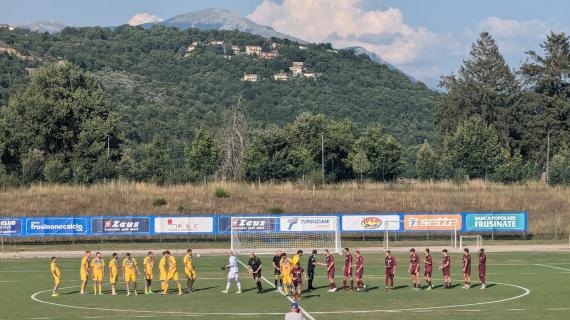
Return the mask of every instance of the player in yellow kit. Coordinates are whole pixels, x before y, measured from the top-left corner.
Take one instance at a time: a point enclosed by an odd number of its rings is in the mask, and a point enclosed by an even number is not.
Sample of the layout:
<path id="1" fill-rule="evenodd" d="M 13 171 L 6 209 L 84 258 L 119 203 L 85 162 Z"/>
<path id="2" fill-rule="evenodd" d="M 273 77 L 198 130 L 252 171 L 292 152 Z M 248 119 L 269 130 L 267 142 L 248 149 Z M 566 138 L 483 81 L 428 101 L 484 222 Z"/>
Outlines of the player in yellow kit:
<path id="1" fill-rule="evenodd" d="M 285 295 L 287 295 L 290 287 L 291 287 L 292 283 L 292 278 L 291 274 L 292 266 L 292 260 L 287 257 L 286 253 L 282 253 L 281 257 L 280 266 L 281 277 L 282 277 L 283 288 Z"/>
<path id="2" fill-rule="evenodd" d="M 98 295 L 96 294 L 102 295 L 102 288 L 104 269 L 105 263 L 101 256 L 101 252 L 97 252 L 95 258 L 96 259 L 93 259 L 91 263 L 94 292 L 94 295 Z"/>
<path id="3" fill-rule="evenodd" d="M 166 252 L 168 251 L 163 251 L 162 256 L 159 263 L 159 279 L 161 282 L 161 289 L 163 293 L 166 285 L 168 270 L 168 259 L 166 256 Z"/>
<path id="4" fill-rule="evenodd" d="M 303 250 L 297 250 L 297 254 L 293 256 L 292 261 L 292 266 L 294 267 L 296 265 L 300 264 L 300 259 L 302 255 L 303 257 Z"/>
<path id="5" fill-rule="evenodd" d="M 188 249 L 187 251 L 187 255 L 185 256 L 183 260 L 184 268 L 187 279 L 188 292 L 190 293 L 193 292 L 193 287 L 197 276 L 193 263 L 193 256 L 192 249 Z"/>
<path id="6" fill-rule="evenodd" d="M 122 266 L 124 270 L 124 279 L 126 286 L 127 296 L 130 296 L 130 284 L 132 284 L 134 291 L 134 295 L 138 295 L 136 287 L 136 275 L 140 273 L 136 261 L 132 258 L 130 253 L 126 253 L 126 257 L 123 261 Z"/>
<path id="7" fill-rule="evenodd" d="M 80 272 L 81 285 L 80 288 L 80 294 L 85 294 L 85 291 L 87 287 L 88 278 L 89 276 L 91 251 L 86 251 L 81 261 Z"/>
<path id="8" fill-rule="evenodd" d="M 181 285 L 179 281 L 179 274 L 177 270 L 176 260 L 175 260 L 174 256 L 171 255 L 169 251 L 166 251 L 165 254 L 166 257 L 168 262 L 168 271 L 165 283 L 165 286 L 163 291 L 162 294 L 168 294 L 168 289 L 170 281 L 174 281 L 177 283 L 178 291 L 179 291 L 178 295 L 182 295 L 182 290 Z"/>
<path id="9" fill-rule="evenodd" d="M 155 261 L 154 256 L 152 251 L 148 252 L 147 257 L 144 258 L 143 263 L 145 278 L 145 294 L 152 294 L 155 292 L 152 292 L 151 287 L 152 282 L 153 278 L 153 271 L 155 263 Z"/>
<path id="10" fill-rule="evenodd" d="M 116 285 L 118 281 L 119 271 L 121 267 L 119 261 L 118 254 L 113 252 L 112 257 L 112 258 L 109 263 L 110 278 L 110 282 L 112 291 L 112 295 L 116 295 Z"/>
<path id="11" fill-rule="evenodd" d="M 50 269 L 54 279 L 54 287 L 52 293 L 52 297 L 56 297 L 60 295 L 57 292 L 61 282 L 61 272 L 58 266 L 56 257 L 52 257 L 51 260 Z"/>

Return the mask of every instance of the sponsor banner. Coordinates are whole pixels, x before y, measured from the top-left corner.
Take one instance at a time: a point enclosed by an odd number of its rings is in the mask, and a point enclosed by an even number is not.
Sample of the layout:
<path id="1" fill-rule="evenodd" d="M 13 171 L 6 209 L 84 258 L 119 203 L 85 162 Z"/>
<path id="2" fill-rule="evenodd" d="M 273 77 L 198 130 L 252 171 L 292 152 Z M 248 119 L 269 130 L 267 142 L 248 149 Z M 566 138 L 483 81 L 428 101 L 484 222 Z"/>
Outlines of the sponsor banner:
<path id="1" fill-rule="evenodd" d="M 342 230 L 345 231 L 400 231 L 400 215 L 343 215 L 342 218 Z"/>
<path id="2" fill-rule="evenodd" d="M 40 235 L 88 235 L 88 218 L 75 218 L 70 217 L 66 218 L 26 218 L 26 235 L 31 236 Z"/>
<path id="3" fill-rule="evenodd" d="M 335 231 L 337 228 L 337 221 L 336 217 L 326 216 L 281 216 L 280 219 L 280 230 L 286 232 L 318 231 Z"/>
<path id="4" fill-rule="evenodd" d="M 270 218 L 246 217 L 233 218 L 233 230 L 241 232 L 271 232 L 276 231 L 275 220 Z M 232 229 L 232 220 L 230 216 L 219 217 L 218 231 L 221 233 L 230 233 Z"/>
<path id="5" fill-rule="evenodd" d="M 150 233 L 150 217 L 92 217 L 91 220 L 91 230 L 92 234 L 100 234 L 141 233 Z"/>
<path id="6" fill-rule="evenodd" d="M 404 214 L 404 231 L 452 231 L 454 230 L 461 231 L 462 227 L 462 214 Z"/>
<path id="7" fill-rule="evenodd" d="M 155 217 L 154 224 L 154 232 L 157 233 L 213 233 L 214 231 L 214 222 L 213 217 Z"/>
<path id="8" fill-rule="evenodd" d="M 20 219 L 11 219 L 8 218 L 4 219 L 0 219 L 0 235 L 2 236 L 6 236 L 21 235 L 22 231 L 22 220 Z"/>
<path id="9" fill-rule="evenodd" d="M 498 232 L 503 231 L 527 231 L 526 214 L 524 213 L 467 213 L 466 216 L 466 231 L 494 231 Z"/>

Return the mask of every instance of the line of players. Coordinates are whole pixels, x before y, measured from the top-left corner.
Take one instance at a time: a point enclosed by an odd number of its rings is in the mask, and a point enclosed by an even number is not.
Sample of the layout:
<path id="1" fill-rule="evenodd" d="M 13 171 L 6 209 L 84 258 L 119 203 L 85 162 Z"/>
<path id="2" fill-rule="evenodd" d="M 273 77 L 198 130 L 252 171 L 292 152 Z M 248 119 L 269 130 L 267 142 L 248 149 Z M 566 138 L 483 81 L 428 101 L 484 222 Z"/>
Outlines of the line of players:
<path id="1" fill-rule="evenodd" d="M 128 296 L 130 296 L 132 287 L 134 295 L 138 295 L 136 285 L 137 275 L 141 275 L 137 262 L 130 253 L 126 253 L 124 259 L 120 263 L 118 253 L 113 253 L 108 265 L 109 280 L 111 285 L 112 296 L 117 294 L 116 287 L 119 280 L 119 275 L 122 274 Z M 82 258 L 80 268 L 80 277 L 81 281 L 80 290 L 80 294 L 85 294 L 90 277 L 93 282 L 93 295 L 103 295 L 102 288 L 106 264 L 100 252 L 97 252 L 94 259 L 90 259 L 92 255 L 91 251 L 86 251 Z M 158 264 L 161 287 L 160 293 L 164 295 L 168 294 L 169 286 L 171 282 L 175 282 L 178 289 L 178 295 L 182 295 L 182 288 L 179 274 L 177 270 L 177 263 L 175 257 L 167 250 L 162 253 L 162 256 Z M 144 294 L 154 294 L 151 288 L 152 281 L 154 276 L 154 269 L 156 262 L 153 251 L 149 251 L 143 261 L 143 270 L 145 282 Z M 188 293 L 194 292 L 193 287 L 197 278 L 197 274 L 194 266 L 192 249 L 188 249 L 186 254 L 183 259 L 184 270 L 187 281 L 187 288 Z M 62 277 L 61 271 L 57 263 L 57 258 L 52 256 L 50 269 L 54 280 L 54 284 L 52 296 L 57 297 Z"/>

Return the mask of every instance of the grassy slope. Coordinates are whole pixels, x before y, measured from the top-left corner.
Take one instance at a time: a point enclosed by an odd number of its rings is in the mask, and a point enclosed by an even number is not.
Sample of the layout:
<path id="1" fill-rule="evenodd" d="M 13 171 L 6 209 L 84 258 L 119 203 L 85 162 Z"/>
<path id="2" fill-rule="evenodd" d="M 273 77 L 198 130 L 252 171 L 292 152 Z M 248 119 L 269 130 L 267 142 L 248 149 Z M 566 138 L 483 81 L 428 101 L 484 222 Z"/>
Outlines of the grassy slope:
<path id="1" fill-rule="evenodd" d="M 525 210 L 529 212 L 529 228 L 532 233 L 557 234 L 568 234 L 570 227 L 567 223 L 570 219 L 570 188 L 548 188 L 535 184 L 510 186 L 474 181 L 461 187 L 445 182 L 433 184 L 423 183 L 411 185 L 368 183 L 362 186 L 354 184 L 331 185 L 321 189 L 288 184 L 224 184 L 230 194 L 230 198 L 220 199 L 214 197 L 214 189 L 221 184 L 212 184 L 205 186 L 184 185 L 163 187 L 145 183 L 111 183 L 103 185 L 83 186 L 37 185 L 23 189 L 0 190 L 0 216 L 85 215 L 116 214 L 121 215 L 135 214 L 191 213 L 266 213 L 270 207 L 278 207 L 289 213 L 355 212 L 458 211 L 502 211 Z M 160 197 L 166 198 L 167 204 L 160 207 L 153 207 L 153 200 Z"/>
<path id="2" fill-rule="evenodd" d="M 223 289 L 225 272 L 218 269 L 226 259 L 222 257 L 202 257 L 195 260 L 200 277 L 197 283 L 198 292 L 192 295 L 162 297 L 157 295 L 132 297 L 107 295 L 99 297 L 77 295 L 78 259 L 67 259 L 60 261 L 64 279 L 63 286 L 72 288 L 62 290 L 63 296 L 54 299 L 45 292 L 37 296 L 41 300 L 74 306 L 142 311 L 181 312 L 167 315 L 169 319 L 185 319 L 191 312 L 220 312 L 224 313 L 257 312 L 281 313 L 287 311 L 287 299 L 272 291 L 261 295 L 255 294 L 253 281 L 242 271 L 242 283 L 247 292 L 241 295 L 222 295 L 219 291 Z M 426 319 L 456 318 L 469 319 L 503 319 L 513 315 L 520 319 L 565 319 L 566 313 L 556 308 L 567 308 L 567 287 L 560 284 L 560 279 L 568 275 L 564 271 L 535 265 L 535 263 L 548 264 L 566 269 L 570 268 L 570 260 L 567 254 L 544 254 L 527 253 L 523 254 L 489 254 L 488 281 L 516 284 L 530 289 L 531 293 L 523 298 L 501 303 L 459 307 L 450 309 L 434 309 L 427 311 L 402 311 L 393 316 L 399 319 L 421 318 Z M 522 294 L 524 290 L 497 284 L 485 291 L 475 288 L 467 291 L 457 287 L 452 290 L 436 289 L 431 292 L 411 292 L 406 272 L 406 256 L 397 255 L 399 263 L 396 285 L 400 289 L 389 292 L 383 292 L 383 277 L 382 256 L 367 254 L 365 279 L 372 290 L 367 293 L 340 292 L 335 294 L 326 294 L 326 280 L 322 277 L 317 278 L 316 286 L 321 288 L 311 294 L 306 294 L 301 304 L 317 319 L 341 320 L 349 317 L 366 320 L 386 316 L 386 312 L 346 315 L 317 313 L 331 311 L 380 309 L 384 310 L 432 307 L 448 305 L 476 303 L 504 299 Z M 119 319 L 136 319 L 135 316 L 160 316 L 165 314 L 89 310 L 66 308 L 31 301 L 30 294 L 50 288 L 49 261 L 44 259 L 32 260 L 5 260 L 0 262 L 0 273 L 4 282 L 0 282 L 0 303 L 3 307 L 2 319 L 13 319 L 47 317 L 54 319 L 74 319 L 96 316 Z M 206 319 L 282 319 L 283 315 L 232 316 L 228 315 L 206 315 Z M 454 283 L 459 284 L 459 256 L 452 256 Z M 440 274 L 436 271 L 434 275 L 434 286 L 441 283 Z M 266 267 L 263 274 L 270 278 L 270 268 Z M 270 257 L 263 256 L 263 261 L 268 265 Z M 342 282 L 337 271 L 337 285 Z M 322 266 L 316 275 L 323 276 Z M 439 256 L 434 254 L 434 261 L 439 262 Z M 525 309 L 522 311 L 513 311 L 508 309 Z"/>

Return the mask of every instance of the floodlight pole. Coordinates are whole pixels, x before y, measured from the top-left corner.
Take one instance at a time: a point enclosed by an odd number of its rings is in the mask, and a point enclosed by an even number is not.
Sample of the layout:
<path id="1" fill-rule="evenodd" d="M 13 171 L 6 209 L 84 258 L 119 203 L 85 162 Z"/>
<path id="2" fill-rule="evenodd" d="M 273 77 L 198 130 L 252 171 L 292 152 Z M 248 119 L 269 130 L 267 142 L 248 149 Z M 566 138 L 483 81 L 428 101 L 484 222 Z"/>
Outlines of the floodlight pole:
<path id="1" fill-rule="evenodd" d="M 321 163 L 322 179 L 323 187 L 325 183 L 325 175 L 324 158 L 324 133 L 325 132 L 321 133 Z"/>
<path id="2" fill-rule="evenodd" d="M 547 150 L 546 167 L 546 178 L 545 185 L 548 186 L 549 184 L 549 166 L 550 148 L 550 135 L 548 132 L 547 137 Z"/>

